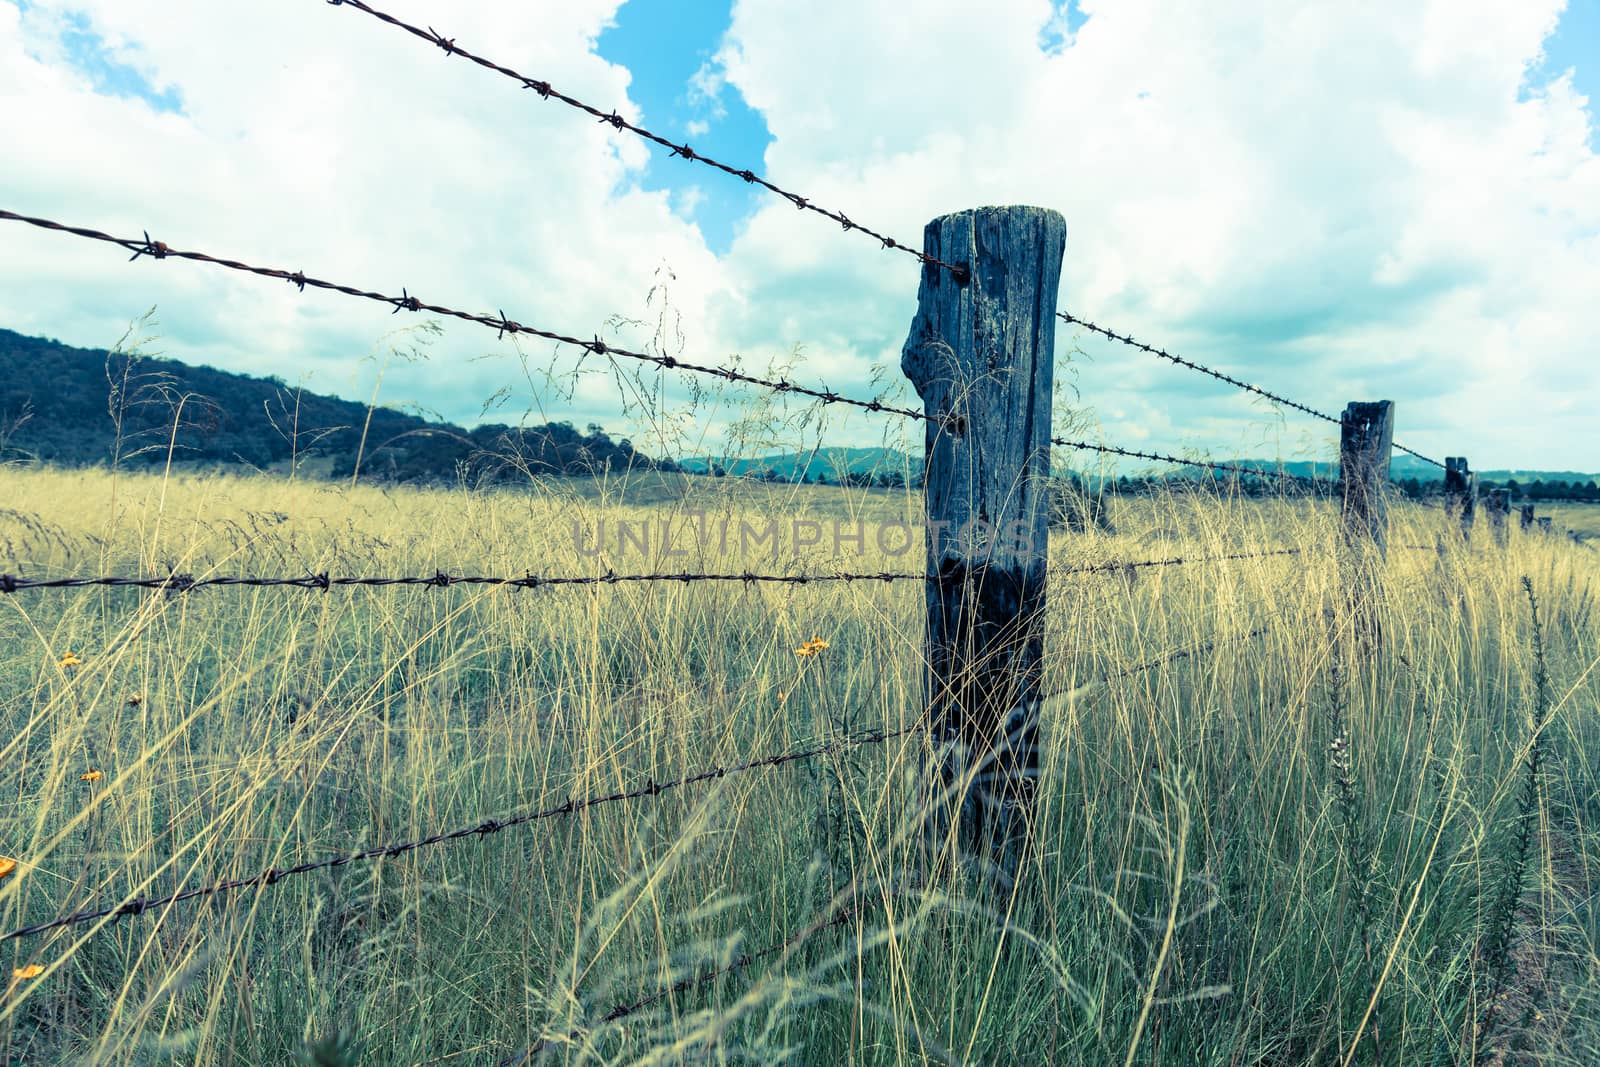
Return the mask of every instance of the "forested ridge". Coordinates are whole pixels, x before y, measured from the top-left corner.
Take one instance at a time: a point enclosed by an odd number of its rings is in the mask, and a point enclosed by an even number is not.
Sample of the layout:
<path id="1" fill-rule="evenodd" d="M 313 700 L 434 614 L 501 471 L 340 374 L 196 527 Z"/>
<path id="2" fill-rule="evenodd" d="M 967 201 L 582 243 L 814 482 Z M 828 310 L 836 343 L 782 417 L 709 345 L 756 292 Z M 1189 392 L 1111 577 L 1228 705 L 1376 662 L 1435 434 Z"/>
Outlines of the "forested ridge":
<path id="1" fill-rule="evenodd" d="M 670 461 L 651 460 L 593 425 L 581 431 L 565 421 L 518 427 L 491 422 L 469 429 L 385 407 L 367 405 L 290 386 L 279 380 L 233 373 L 174 360 L 79 348 L 0 329 L 0 461 L 35 460 L 63 466 L 120 465 L 139 466 L 166 462 L 170 446 L 175 462 L 240 466 L 286 472 L 292 467 L 335 477 L 350 477 L 359 458 L 362 478 L 405 481 L 509 480 L 540 473 L 582 473 L 630 467 L 672 467 Z"/>

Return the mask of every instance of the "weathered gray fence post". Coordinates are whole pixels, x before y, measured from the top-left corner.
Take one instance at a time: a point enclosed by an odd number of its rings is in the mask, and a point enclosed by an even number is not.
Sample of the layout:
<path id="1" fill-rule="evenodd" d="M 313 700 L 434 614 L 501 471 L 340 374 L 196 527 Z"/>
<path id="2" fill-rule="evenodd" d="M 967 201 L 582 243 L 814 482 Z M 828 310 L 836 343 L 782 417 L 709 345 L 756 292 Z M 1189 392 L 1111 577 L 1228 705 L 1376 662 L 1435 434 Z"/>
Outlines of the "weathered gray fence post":
<path id="1" fill-rule="evenodd" d="M 1541 516 L 1537 518 L 1537 522 L 1542 533 L 1549 534 L 1553 532 L 1553 516 Z"/>
<path id="2" fill-rule="evenodd" d="M 1491 529 L 1497 545 L 1505 546 L 1507 535 L 1507 521 L 1510 509 L 1510 491 L 1506 488 L 1494 488 L 1487 491 L 1485 498 L 1485 505 L 1490 521 Z"/>
<path id="3" fill-rule="evenodd" d="M 902 368 L 922 398 L 929 418 L 926 435 L 927 592 L 926 679 L 929 722 L 943 754 L 930 829 L 937 835 L 946 803 L 957 805 L 957 844 L 970 855 L 991 861 L 1002 882 L 1013 880 L 1021 863 L 1037 770 L 1037 724 L 1047 556 L 1048 498 L 1056 300 L 1065 239 L 1065 221 L 1056 211 L 1011 205 L 968 210 L 936 218 L 924 230 L 925 253 L 963 268 L 961 274 L 930 264 L 922 270 L 917 309 L 902 355 Z"/>
<path id="4" fill-rule="evenodd" d="M 1393 403 L 1387 400 L 1374 402 L 1349 402 L 1341 416 L 1340 473 L 1347 544 L 1364 551 L 1371 545 L 1382 555 L 1386 553 L 1388 525 L 1387 516 L 1387 496 L 1393 440 Z"/>
<path id="5" fill-rule="evenodd" d="M 1378 604 L 1381 594 L 1379 571 L 1386 554 L 1388 529 L 1387 498 L 1393 438 L 1394 405 L 1388 401 L 1348 403 L 1341 417 L 1340 476 L 1346 557 L 1345 576 L 1347 603 L 1353 634 L 1364 646 L 1375 646 L 1381 639 Z"/>
<path id="6" fill-rule="evenodd" d="M 1534 524 L 1535 518 L 1535 506 L 1531 503 L 1527 503 L 1519 506 L 1519 528 L 1525 532 L 1531 530 Z"/>
<path id="7" fill-rule="evenodd" d="M 1476 480 L 1465 457 L 1446 457 L 1445 491 L 1447 512 L 1459 516 L 1463 539 L 1469 539 L 1475 515 L 1475 506 L 1477 491 Z"/>

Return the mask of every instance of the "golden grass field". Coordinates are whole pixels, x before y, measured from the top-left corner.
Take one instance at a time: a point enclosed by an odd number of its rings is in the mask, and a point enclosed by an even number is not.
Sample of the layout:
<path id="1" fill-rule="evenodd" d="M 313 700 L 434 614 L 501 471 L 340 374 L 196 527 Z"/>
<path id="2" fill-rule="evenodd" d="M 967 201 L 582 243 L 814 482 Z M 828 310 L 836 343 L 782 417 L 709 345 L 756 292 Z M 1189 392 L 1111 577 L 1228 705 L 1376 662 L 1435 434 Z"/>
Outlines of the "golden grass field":
<path id="1" fill-rule="evenodd" d="M 1013 894 L 959 863 L 924 868 L 909 818 L 930 753 L 920 732 L 422 849 L 6 941 L 0 1060 L 7 1064 L 982 1063 L 1126 1064 L 1593 1063 L 1600 1059 L 1599 841 L 1600 553 L 1558 537 L 1459 540 L 1434 510 L 1395 507 L 1379 651 L 1342 641 L 1337 524 L 1329 503 L 1171 498 L 1118 505 L 1114 533 L 1054 535 L 1055 565 L 1298 547 L 1300 555 L 1054 579 L 1048 620 L 1046 690 L 1082 689 L 1044 723 L 1046 754 L 1031 858 Z M 672 583 L 565 588 L 206 589 L 178 595 L 124 589 L 22 590 L 0 597 L 0 704 L 8 723 L 0 769 L 0 853 L 17 864 L 0 882 L 3 929 L 598 796 L 865 731 L 908 728 L 923 710 L 919 582 L 789 586 Z M 513 492 L 390 490 L 256 478 L 0 468 L 0 571 L 23 575 L 546 575 L 657 570 L 921 571 L 921 548 L 895 557 L 877 547 L 876 526 L 920 516 L 917 495 L 683 478 L 650 486 L 556 481 Z M 864 549 L 783 545 L 757 559 L 712 545 L 581 556 L 573 532 L 623 520 L 686 523 L 709 519 L 867 521 Z M 829 646 L 813 657 L 793 651 L 816 636 Z M 1576 509 L 1557 526 L 1600 525 Z"/>

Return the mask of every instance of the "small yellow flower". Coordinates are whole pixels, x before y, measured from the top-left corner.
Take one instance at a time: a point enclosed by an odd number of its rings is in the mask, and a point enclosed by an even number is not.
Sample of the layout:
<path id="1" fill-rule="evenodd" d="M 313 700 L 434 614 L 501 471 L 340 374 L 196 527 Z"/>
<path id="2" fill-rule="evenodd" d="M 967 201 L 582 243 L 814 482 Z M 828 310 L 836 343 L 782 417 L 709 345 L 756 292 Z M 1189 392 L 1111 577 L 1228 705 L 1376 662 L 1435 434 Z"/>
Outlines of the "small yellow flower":
<path id="1" fill-rule="evenodd" d="M 779 691 L 777 694 L 777 699 L 780 704 L 786 702 L 788 694 L 786 691 Z"/>
<path id="2" fill-rule="evenodd" d="M 98 769 L 92 769 L 79 776 L 79 780 L 85 782 L 95 782 L 103 779 L 103 772 Z"/>
<path id="3" fill-rule="evenodd" d="M 84 662 L 78 655 L 71 651 L 67 651 L 60 659 L 59 663 L 60 667 L 65 668 L 81 666 Z"/>
<path id="4" fill-rule="evenodd" d="M 40 976 L 44 971 L 44 966 L 37 964 L 31 964 L 21 968 L 14 969 L 13 974 L 14 979 L 30 979 Z"/>
<path id="5" fill-rule="evenodd" d="M 13 872 L 17 865 L 17 861 L 8 857 L 0 856 L 0 880 Z"/>
<path id="6" fill-rule="evenodd" d="M 814 637 L 807 641 L 800 647 L 795 650 L 795 655 L 803 657 L 814 657 L 824 650 L 830 647 L 829 643 L 819 637 Z"/>

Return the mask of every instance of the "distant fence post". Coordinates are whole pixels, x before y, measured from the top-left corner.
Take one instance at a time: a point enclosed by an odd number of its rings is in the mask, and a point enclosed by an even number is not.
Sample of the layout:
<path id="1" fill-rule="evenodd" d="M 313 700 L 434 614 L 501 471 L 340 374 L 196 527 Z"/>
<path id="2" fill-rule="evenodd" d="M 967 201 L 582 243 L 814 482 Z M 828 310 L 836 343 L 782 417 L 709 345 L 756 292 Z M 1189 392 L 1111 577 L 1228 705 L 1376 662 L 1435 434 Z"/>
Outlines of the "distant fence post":
<path id="1" fill-rule="evenodd" d="M 1341 417 L 1340 480 L 1347 564 L 1345 577 L 1347 601 L 1354 633 L 1367 644 L 1376 644 L 1381 634 L 1376 610 L 1380 592 L 1377 569 L 1386 556 L 1388 527 L 1387 498 L 1393 439 L 1394 403 L 1386 401 L 1348 403 Z"/>
<path id="2" fill-rule="evenodd" d="M 1487 491 L 1485 498 L 1486 510 L 1489 516 L 1492 533 L 1497 544 L 1502 546 L 1506 543 L 1507 533 L 1507 521 L 1510 509 L 1510 491 L 1506 488 L 1494 488 Z"/>
<path id="3" fill-rule="evenodd" d="M 1066 223 L 1059 213 L 1039 208 L 1012 206 L 968 210 L 936 218 L 924 228 L 924 252 L 965 269 L 962 275 L 932 264 L 922 268 L 917 311 L 902 353 L 902 368 L 925 403 L 926 423 L 927 613 L 925 685 L 929 721 L 941 758 L 929 829 L 942 845 L 944 804 L 958 804 L 957 843 L 967 853 L 988 861 L 1003 884 L 1015 879 L 1026 840 L 1037 768 L 1037 735 L 1045 592 L 1056 297 L 1064 248 Z"/>
<path id="4" fill-rule="evenodd" d="M 1446 457 L 1445 491 L 1447 512 L 1458 516 L 1464 540 L 1469 539 L 1475 515 L 1476 489 L 1476 476 L 1472 474 L 1466 457 Z"/>
<path id="5" fill-rule="evenodd" d="M 1542 533 L 1549 534 L 1553 532 L 1553 516 L 1542 516 L 1537 518 L 1537 522 Z"/>

